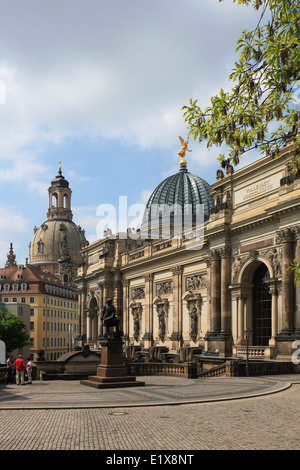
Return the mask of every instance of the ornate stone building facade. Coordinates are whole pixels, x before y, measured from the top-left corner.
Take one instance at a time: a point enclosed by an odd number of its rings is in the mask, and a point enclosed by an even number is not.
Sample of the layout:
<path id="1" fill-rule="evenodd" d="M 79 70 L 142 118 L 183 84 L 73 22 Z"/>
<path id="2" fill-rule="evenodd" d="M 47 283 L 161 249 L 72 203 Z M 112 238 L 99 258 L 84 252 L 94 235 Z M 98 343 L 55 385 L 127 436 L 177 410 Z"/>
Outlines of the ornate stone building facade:
<path id="1" fill-rule="evenodd" d="M 171 352 L 177 352 L 183 347 L 200 347 L 206 354 L 217 354 L 223 357 L 237 357 L 245 355 L 246 339 L 249 334 L 249 357 L 286 359 L 291 357 L 294 340 L 300 336 L 300 281 L 295 284 L 289 267 L 300 255 L 300 180 L 289 172 L 290 153 L 288 146 L 277 159 L 265 157 L 235 172 L 230 168 L 224 173 L 218 169 L 216 182 L 209 188 L 207 184 L 202 185 L 205 189 L 194 192 L 195 186 L 188 184 L 195 178 L 183 168 L 188 197 L 194 197 L 205 205 L 204 237 L 190 236 L 153 239 L 120 237 L 101 239 L 84 248 L 82 254 L 85 260 L 76 280 L 79 290 L 82 341 L 95 348 L 99 346 L 97 338 L 101 332 L 100 312 L 107 297 L 112 298 L 121 319 L 126 345 L 140 345 L 144 348 L 157 345 L 167 346 Z M 171 205 L 170 194 L 176 197 L 176 186 L 172 194 L 173 181 L 178 180 L 178 175 L 173 175 L 168 179 L 164 202 Z M 162 189 L 162 183 L 155 189 Z"/>

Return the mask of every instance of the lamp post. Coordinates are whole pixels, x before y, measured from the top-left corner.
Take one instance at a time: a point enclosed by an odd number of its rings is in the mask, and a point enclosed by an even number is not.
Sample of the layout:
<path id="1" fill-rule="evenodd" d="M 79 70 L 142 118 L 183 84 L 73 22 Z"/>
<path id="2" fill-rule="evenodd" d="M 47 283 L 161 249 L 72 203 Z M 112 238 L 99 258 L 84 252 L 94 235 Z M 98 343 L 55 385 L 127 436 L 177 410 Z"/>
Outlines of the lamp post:
<path id="1" fill-rule="evenodd" d="M 249 350 L 248 348 L 250 336 L 250 330 L 248 327 L 245 331 L 246 343 L 246 376 L 249 377 Z"/>

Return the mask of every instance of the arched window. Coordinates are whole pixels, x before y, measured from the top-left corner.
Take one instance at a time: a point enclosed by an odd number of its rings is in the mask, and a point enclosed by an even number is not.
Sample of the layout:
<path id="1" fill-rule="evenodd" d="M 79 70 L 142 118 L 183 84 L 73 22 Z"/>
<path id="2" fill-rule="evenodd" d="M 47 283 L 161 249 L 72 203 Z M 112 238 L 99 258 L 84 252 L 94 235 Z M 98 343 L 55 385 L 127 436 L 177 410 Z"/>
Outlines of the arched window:
<path id="1" fill-rule="evenodd" d="M 271 309 L 272 297 L 269 291 L 269 287 L 268 280 L 270 276 L 269 270 L 265 264 L 261 263 L 256 270 L 253 277 L 253 285 L 254 283 L 253 292 L 253 346 L 268 346 L 272 334 L 271 325 L 272 322 L 271 317 Z"/>
<path id="2" fill-rule="evenodd" d="M 58 197 L 57 193 L 53 193 L 51 197 L 51 204 L 52 208 L 57 208 L 58 204 Z"/>

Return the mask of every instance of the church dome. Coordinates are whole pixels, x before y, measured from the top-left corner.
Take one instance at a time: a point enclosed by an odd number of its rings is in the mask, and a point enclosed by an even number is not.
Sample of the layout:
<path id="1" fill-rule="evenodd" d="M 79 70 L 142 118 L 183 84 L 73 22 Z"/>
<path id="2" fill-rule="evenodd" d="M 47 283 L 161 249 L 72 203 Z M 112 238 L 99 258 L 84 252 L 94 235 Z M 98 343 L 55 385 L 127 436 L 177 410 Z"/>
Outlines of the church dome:
<path id="1" fill-rule="evenodd" d="M 209 219 L 210 211 L 214 204 L 213 196 L 210 193 L 210 185 L 202 178 L 189 172 L 186 166 L 186 161 L 182 160 L 180 164 L 180 168 L 178 172 L 164 179 L 155 189 L 151 195 L 146 205 L 143 217 L 142 227 L 142 231 L 149 229 L 150 223 L 152 228 L 157 225 L 160 214 L 157 213 L 160 206 L 160 212 L 165 207 L 172 217 L 178 220 L 182 223 L 184 216 L 190 216 L 192 223 L 194 224 L 198 215 L 202 209 L 205 222 Z"/>
<path id="2" fill-rule="evenodd" d="M 52 265 L 57 265 L 58 261 L 64 258 L 66 254 L 74 263 L 81 263 L 81 258 L 80 253 L 82 246 L 86 243 L 84 231 L 71 220 L 48 219 L 38 228 L 35 227 L 33 237 L 30 246 L 30 264 L 36 264 L 46 266 L 47 264 Z M 49 271 L 52 271 L 49 265 Z"/>
<path id="3" fill-rule="evenodd" d="M 47 214 L 47 220 L 38 228 L 34 227 L 34 235 L 29 246 L 29 256 L 31 265 L 35 265 L 42 269 L 69 280 L 75 277 L 78 268 L 82 261 L 81 254 L 82 248 L 88 243 L 85 237 L 85 232 L 72 221 L 73 216 L 71 208 L 71 195 L 72 191 L 69 187 L 69 183 L 62 174 L 60 166 L 58 174 L 52 181 L 48 190 L 49 196 L 49 206 Z"/>

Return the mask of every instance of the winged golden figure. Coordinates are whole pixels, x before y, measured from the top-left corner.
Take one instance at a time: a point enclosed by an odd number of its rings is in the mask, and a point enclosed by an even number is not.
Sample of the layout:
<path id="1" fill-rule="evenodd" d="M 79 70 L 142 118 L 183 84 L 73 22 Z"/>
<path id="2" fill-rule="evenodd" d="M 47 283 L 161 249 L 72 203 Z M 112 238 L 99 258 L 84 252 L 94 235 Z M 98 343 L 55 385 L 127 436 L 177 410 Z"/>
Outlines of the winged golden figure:
<path id="1" fill-rule="evenodd" d="M 182 147 L 182 148 L 178 154 L 180 156 L 177 158 L 181 158 L 184 159 L 187 151 L 190 152 L 192 151 L 188 149 L 188 145 L 189 137 L 185 142 L 183 138 L 179 136 L 179 139 L 181 143 Z"/>

